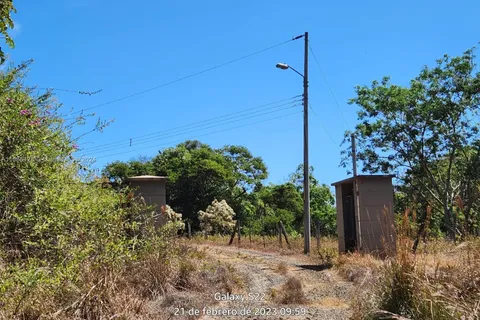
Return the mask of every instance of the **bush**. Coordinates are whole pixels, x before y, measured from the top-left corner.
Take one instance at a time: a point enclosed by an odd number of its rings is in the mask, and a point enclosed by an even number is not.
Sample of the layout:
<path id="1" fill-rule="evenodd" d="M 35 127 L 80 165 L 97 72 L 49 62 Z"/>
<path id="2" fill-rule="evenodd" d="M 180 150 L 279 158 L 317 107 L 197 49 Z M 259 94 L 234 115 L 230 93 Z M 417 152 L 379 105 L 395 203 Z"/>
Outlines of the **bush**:
<path id="1" fill-rule="evenodd" d="M 128 237 L 126 230 L 139 230 L 139 223 L 128 219 L 129 215 L 141 212 L 137 205 L 127 209 L 120 206 L 118 195 L 114 190 L 104 188 L 85 167 L 84 163 L 74 158 L 73 153 L 79 148 L 70 134 L 72 127 L 82 121 L 81 117 L 66 125 L 50 92 L 35 97 L 20 84 L 28 64 L 23 64 L 0 75 L 0 107 L 2 112 L 0 126 L 0 254 L 6 265 L 0 272 L 0 304 L 9 318 L 27 311 L 34 314 L 34 310 L 47 307 L 54 300 L 55 292 L 64 292 L 66 283 L 77 283 L 85 267 L 90 271 L 120 268 L 124 262 L 133 259 L 138 252 L 131 249 L 145 247 L 147 240 L 138 236 Z M 101 130 L 107 123 L 98 122 L 96 129 Z"/>
<path id="2" fill-rule="evenodd" d="M 235 213 L 225 200 L 219 202 L 215 199 L 209 207 L 204 211 L 199 211 L 198 216 L 200 223 L 201 228 L 204 232 L 211 233 L 220 234 L 231 231 L 235 225 L 233 218 L 235 215 Z"/>

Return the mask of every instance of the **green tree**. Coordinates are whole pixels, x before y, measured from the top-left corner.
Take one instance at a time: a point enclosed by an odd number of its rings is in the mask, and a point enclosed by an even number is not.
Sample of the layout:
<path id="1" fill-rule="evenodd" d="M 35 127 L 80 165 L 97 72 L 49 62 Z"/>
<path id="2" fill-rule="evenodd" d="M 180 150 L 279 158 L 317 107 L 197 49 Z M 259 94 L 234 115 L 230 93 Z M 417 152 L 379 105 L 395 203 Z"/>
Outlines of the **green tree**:
<path id="1" fill-rule="evenodd" d="M 3 36 L 6 43 L 9 47 L 14 48 L 14 43 L 13 39 L 9 36 L 8 30 L 14 28 L 14 23 L 11 17 L 11 12 L 16 13 L 16 10 L 13 4 L 13 0 L 2 0 L 0 3 L 0 32 Z M 3 64 L 5 60 L 5 54 L 0 46 L 0 64 Z"/>
<path id="2" fill-rule="evenodd" d="M 198 141 L 187 141 L 174 147 L 166 149 L 158 154 L 152 161 L 153 169 L 156 175 L 164 175 L 168 177 L 167 184 L 168 204 L 177 211 L 182 213 L 184 218 L 191 220 L 193 228 L 198 228 L 199 224 L 197 212 L 207 207 L 211 204 L 214 199 L 229 199 L 231 187 L 234 183 L 235 179 L 231 163 L 220 153 L 209 146 Z"/>
<path id="3" fill-rule="evenodd" d="M 59 106 L 49 92 L 36 96 L 32 95 L 32 90 L 23 88 L 22 80 L 25 75 L 27 65 L 23 64 L 0 75 L 0 159 L 0 244 L 9 262 L 16 262 L 24 258 L 35 259 L 51 268 L 72 268 L 69 272 L 76 268 L 85 259 L 92 258 L 92 263 L 113 262 L 129 254 L 124 226 L 126 211 L 118 208 L 118 196 L 114 191 L 106 189 L 95 183 L 87 183 L 79 173 L 81 161 L 74 158 L 73 153 L 78 147 L 71 136 L 71 129 L 77 122 L 65 123 L 59 111 Z"/>
<path id="4" fill-rule="evenodd" d="M 476 142 L 471 146 L 467 146 L 456 151 L 455 160 L 450 166 L 448 158 L 442 158 L 435 162 L 432 167 L 432 174 L 440 180 L 447 175 L 448 170 L 450 170 L 451 190 L 449 201 L 451 207 L 452 213 L 454 213 L 453 222 L 454 229 L 463 235 L 475 233 L 478 228 L 478 221 L 479 217 L 478 206 L 480 179 L 480 143 Z M 419 170 L 412 170 L 406 175 L 405 179 L 407 182 L 420 180 L 424 177 L 418 174 Z M 421 194 L 423 190 L 417 190 L 406 187 L 402 187 L 403 192 L 413 198 L 417 193 Z M 434 189 L 429 181 L 425 179 L 424 183 L 431 189 Z M 437 206 L 433 214 L 435 215 L 441 209 Z M 428 198 L 428 194 L 424 194 L 423 199 Z M 416 205 L 410 202 L 408 206 Z M 431 198 L 430 202 L 434 203 Z"/>
<path id="5" fill-rule="evenodd" d="M 358 116 L 361 123 L 356 127 L 355 134 L 357 138 L 357 158 L 363 165 L 362 172 L 371 172 L 396 173 L 399 179 L 417 191 L 420 196 L 432 201 L 432 205 L 443 210 L 445 228 L 449 236 L 453 237 L 452 216 L 452 178 L 453 168 L 458 152 L 478 138 L 479 130 L 478 122 L 471 116 L 478 112 L 480 101 L 480 73 L 475 73 L 475 59 L 474 48 L 466 51 L 462 56 L 452 58 L 447 55 L 437 61 L 436 67 L 425 67 L 416 78 L 411 81 L 409 86 L 392 85 L 387 76 L 380 82 L 374 80 L 371 86 L 356 86 L 357 96 L 350 100 L 350 104 L 357 104 L 360 108 Z M 434 173 L 440 160 L 445 160 L 445 175 L 440 177 Z M 344 150 L 342 164 L 345 168 L 350 158 L 348 150 Z M 349 142 L 350 132 L 346 132 L 344 142 Z M 419 179 L 412 180 L 404 179 L 413 174 Z"/>
<path id="6" fill-rule="evenodd" d="M 228 161 L 233 172 L 234 179 L 231 180 L 230 191 L 230 195 L 228 199 L 229 203 L 237 214 L 237 218 L 242 220 L 245 213 L 245 208 L 247 195 L 260 187 L 263 181 L 267 178 L 268 174 L 266 165 L 260 157 L 254 157 L 246 147 L 240 146 L 229 145 L 218 150 Z"/>
<path id="7" fill-rule="evenodd" d="M 322 229 L 322 233 L 326 235 L 332 235 L 336 233 L 336 210 L 334 206 L 335 202 L 335 199 L 328 185 L 324 184 L 320 184 L 314 175 L 314 168 L 311 166 L 309 170 L 310 203 L 311 219 L 312 223 L 319 220 Z M 290 175 L 290 182 L 294 184 L 302 195 L 303 200 L 303 171 L 304 165 L 299 165 L 294 173 Z"/>
<path id="8" fill-rule="evenodd" d="M 127 162 L 115 161 L 106 165 L 102 171 L 102 176 L 107 177 L 111 182 L 115 182 L 121 185 L 128 177 L 153 174 L 154 171 L 152 163 L 150 159 L 146 157 L 138 157 Z"/>
<path id="9" fill-rule="evenodd" d="M 293 183 L 286 183 L 284 184 L 276 185 L 272 185 L 260 188 L 257 192 L 261 205 L 261 211 L 258 212 L 260 218 L 262 218 L 263 224 L 262 229 L 266 232 L 275 229 L 278 222 L 280 221 L 284 224 L 286 229 L 290 232 L 294 230 L 300 231 L 302 227 L 303 206 L 303 202 L 301 194 Z"/>
<path id="10" fill-rule="evenodd" d="M 200 224 L 202 230 L 209 233 L 213 232 L 215 234 L 224 234 L 227 232 L 231 232 L 235 224 L 234 219 L 235 213 L 225 200 L 219 202 L 215 198 L 212 203 L 207 207 L 205 211 L 200 210 L 198 213 L 198 217 Z"/>

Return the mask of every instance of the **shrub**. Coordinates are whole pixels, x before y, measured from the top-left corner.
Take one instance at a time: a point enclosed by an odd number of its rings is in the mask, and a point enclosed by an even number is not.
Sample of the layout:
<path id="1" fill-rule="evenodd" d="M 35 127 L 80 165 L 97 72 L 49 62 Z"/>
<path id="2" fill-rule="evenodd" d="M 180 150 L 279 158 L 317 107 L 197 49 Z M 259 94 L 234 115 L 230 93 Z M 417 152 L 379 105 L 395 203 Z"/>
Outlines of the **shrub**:
<path id="1" fill-rule="evenodd" d="M 219 202 L 215 199 L 209 207 L 204 211 L 199 211 L 198 216 L 200 224 L 202 230 L 208 233 L 223 233 L 231 231 L 235 224 L 233 218 L 235 215 L 235 213 L 225 200 Z"/>
<path id="2" fill-rule="evenodd" d="M 279 302 L 282 304 L 301 304 L 306 302 L 306 298 L 304 293 L 302 284 L 300 280 L 294 277 L 290 276 L 284 284 L 281 289 L 279 297 Z M 275 292 L 275 297 L 277 294 Z"/>

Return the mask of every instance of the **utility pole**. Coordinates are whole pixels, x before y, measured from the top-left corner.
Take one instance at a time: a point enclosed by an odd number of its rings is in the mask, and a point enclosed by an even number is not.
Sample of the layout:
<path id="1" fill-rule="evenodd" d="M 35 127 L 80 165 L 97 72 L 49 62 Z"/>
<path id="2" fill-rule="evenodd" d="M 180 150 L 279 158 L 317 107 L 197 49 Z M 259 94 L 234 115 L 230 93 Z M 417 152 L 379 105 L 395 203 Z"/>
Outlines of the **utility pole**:
<path id="1" fill-rule="evenodd" d="M 310 252 L 311 229 L 310 216 L 310 199 L 309 176 L 309 154 L 308 131 L 308 106 L 309 108 L 308 99 L 308 32 L 305 32 L 304 37 L 305 44 L 304 59 L 304 66 L 303 83 L 304 91 L 303 95 L 304 129 L 304 242 L 304 254 L 309 254 Z"/>
<path id="2" fill-rule="evenodd" d="M 353 132 L 351 135 L 351 142 L 352 156 L 353 172 L 353 176 L 355 177 L 357 176 L 357 172 L 356 155 L 356 147 L 355 136 Z"/>
<path id="3" fill-rule="evenodd" d="M 308 110 L 309 106 L 308 99 L 308 47 L 309 49 L 308 40 L 308 32 L 306 32 L 302 35 L 296 36 L 291 40 L 296 40 L 303 37 L 305 42 L 304 53 L 304 72 L 303 74 L 287 64 L 283 63 L 277 63 L 276 67 L 283 70 L 291 69 L 298 74 L 303 77 L 303 87 L 304 91 L 303 96 L 304 130 L 304 159 L 303 163 L 304 171 L 303 183 L 304 199 L 304 253 L 309 255 L 310 251 L 311 230 L 310 215 L 310 199 L 309 176 L 309 155 L 308 132 Z"/>
<path id="4" fill-rule="evenodd" d="M 352 163 L 353 167 L 353 174 L 354 200 L 354 204 L 355 208 L 354 211 L 354 215 L 358 216 L 359 217 L 360 213 L 359 201 L 358 197 L 359 193 L 358 189 L 357 172 L 357 159 L 356 148 L 355 135 L 353 132 L 351 135 Z M 359 218 L 358 218 L 357 235 L 357 240 L 358 240 L 356 245 L 358 249 L 362 248 L 361 224 L 361 223 Z"/>

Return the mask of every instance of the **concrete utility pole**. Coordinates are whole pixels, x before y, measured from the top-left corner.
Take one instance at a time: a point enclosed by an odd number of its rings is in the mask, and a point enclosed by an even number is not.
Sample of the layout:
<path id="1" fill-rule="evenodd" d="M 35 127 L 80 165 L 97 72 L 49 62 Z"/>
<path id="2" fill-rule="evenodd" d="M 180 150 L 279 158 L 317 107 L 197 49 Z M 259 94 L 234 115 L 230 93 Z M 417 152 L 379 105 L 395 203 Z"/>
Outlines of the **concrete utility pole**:
<path id="1" fill-rule="evenodd" d="M 304 169 L 304 179 L 303 183 L 304 195 L 304 253 L 309 255 L 310 251 L 311 230 L 310 215 L 310 199 L 309 176 L 309 155 L 308 132 L 308 76 L 308 31 L 304 34 L 293 38 L 294 41 L 303 37 L 305 42 L 304 53 L 304 73 L 302 74 L 287 64 L 283 63 L 277 63 L 276 67 L 284 70 L 291 69 L 298 74 L 303 77 L 303 87 L 304 91 L 303 96 L 304 130 L 304 159 L 303 163 Z"/>
<path id="2" fill-rule="evenodd" d="M 304 235 L 304 253 L 309 255 L 310 251 L 311 226 L 310 219 L 310 199 L 309 176 L 309 148 L 308 137 L 309 133 L 308 126 L 309 119 L 308 118 L 308 106 L 309 108 L 308 99 L 308 32 L 305 32 L 304 38 L 305 42 L 304 63 L 304 79 L 303 83 L 304 91 L 303 97 L 304 115 L 304 230 L 305 228 Z"/>

